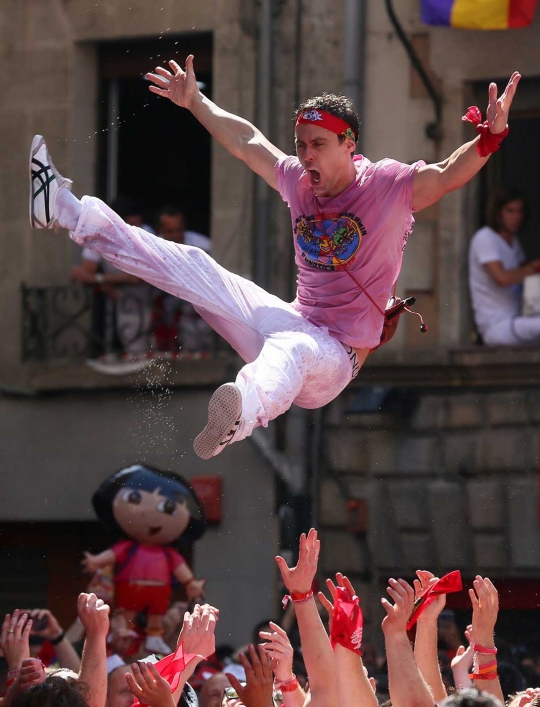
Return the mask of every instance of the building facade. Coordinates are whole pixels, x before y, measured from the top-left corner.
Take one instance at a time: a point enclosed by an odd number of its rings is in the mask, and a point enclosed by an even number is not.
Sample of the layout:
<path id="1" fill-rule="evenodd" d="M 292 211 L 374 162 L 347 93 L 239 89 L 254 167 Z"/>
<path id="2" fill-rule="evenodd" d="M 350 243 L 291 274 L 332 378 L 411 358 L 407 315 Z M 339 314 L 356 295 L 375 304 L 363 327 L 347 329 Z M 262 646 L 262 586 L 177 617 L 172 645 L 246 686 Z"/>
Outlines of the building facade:
<path id="1" fill-rule="evenodd" d="M 252 624 L 277 612 L 277 576 L 271 559 L 310 518 L 323 529 L 323 572 L 347 571 L 366 595 L 366 611 L 376 618 L 380 588 L 389 574 L 412 573 L 417 566 L 487 572 L 504 580 L 538 578 L 540 567 L 536 489 L 539 357 L 537 350 L 493 350 L 475 346 L 467 287 L 466 254 L 472 232 L 481 225 L 486 191 L 510 177 L 526 189 L 533 204 L 532 224 L 540 224 L 533 168 L 540 149 L 534 129 L 540 119 L 539 19 L 528 29 L 484 33 L 423 26 L 417 0 L 394 0 L 395 12 L 440 98 L 440 119 L 434 135 L 435 106 L 409 59 L 383 2 L 364 0 L 201 0 L 197 2 L 122 0 L 6 0 L 0 8 L 3 103 L 0 107 L 0 133 L 3 143 L 0 251 L 2 313 L 0 359 L 2 454 L 7 491 L 0 502 L 0 522 L 11 547 L 35 524 L 57 544 L 59 524 L 92 523 L 90 495 L 104 477 L 136 458 L 175 469 L 186 476 L 219 475 L 224 482 L 223 523 L 211 529 L 193 551 L 198 574 L 208 577 L 208 598 L 222 607 L 222 640 L 246 641 Z M 34 133 L 45 134 L 59 170 L 74 179 L 74 192 L 110 199 L 124 193 L 136 197 L 148 213 L 171 201 L 180 203 L 197 230 L 210 232 L 214 257 L 227 268 L 253 279 L 287 300 L 295 296 L 290 217 L 281 199 L 202 132 L 186 113 L 146 94 L 142 75 L 172 57 L 181 63 L 193 52 L 198 79 L 218 105 L 255 122 L 283 151 L 294 152 L 293 111 L 302 100 L 325 90 L 353 95 L 363 119 L 360 150 L 373 160 L 388 156 L 405 162 L 442 160 L 475 133 L 459 118 L 473 102 L 485 110 L 488 82 L 497 79 L 500 89 L 515 68 L 524 74 L 512 115 L 512 134 L 481 176 L 418 215 L 406 251 L 398 291 L 416 297 L 430 331 L 421 336 L 416 317 L 404 317 L 393 342 L 371 357 L 353 386 L 321 414 L 296 410 L 261 434 L 205 464 L 190 449 L 212 388 L 230 379 L 240 362 L 228 351 L 204 360 L 184 360 L 116 379 L 86 366 L 67 327 L 55 354 L 38 355 L 44 340 L 35 341 L 35 307 L 24 300 L 66 286 L 80 252 L 64 235 L 30 230 L 27 215 L 27 150 Z M 56 573 L 74 578 L 67 583 L 76 591 L 84 581 L 59 552 L 42 570 L 48 599 L 59 611 L 65 597 L 53 589 Z M 156 413 L 154 390 L 173 389 L 166 412 Z M 533 228 L 525 244 L 528 256 L 540 255 Z M 40 555 L 38 542 L 30 538 L 27 565 Z M 245 613 L 240 624 L 232 615 L 240 592 Z M 53 310 L 64 332 L 61 295 Z M 289 508 L 303 520 L 291 525 Z M 13 586 L 3 590 L 6 606 Z"/>

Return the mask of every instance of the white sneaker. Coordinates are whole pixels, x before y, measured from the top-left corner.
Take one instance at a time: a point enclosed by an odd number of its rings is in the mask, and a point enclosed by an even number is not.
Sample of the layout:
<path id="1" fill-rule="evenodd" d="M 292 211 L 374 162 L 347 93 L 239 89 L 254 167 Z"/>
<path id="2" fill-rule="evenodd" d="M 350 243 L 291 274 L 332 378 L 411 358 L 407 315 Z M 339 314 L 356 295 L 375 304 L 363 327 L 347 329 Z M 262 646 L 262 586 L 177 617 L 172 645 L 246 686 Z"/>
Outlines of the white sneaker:
<path id="1" fill-rule="evenodd" d="M 41 135 L 36 135 L 33 139 L 30 154 L 29 168 L 30 184 L 30 223 L 33 228 L 48 229 L 53 229 L 56 223 L 55 204 L 58 191 L 64 187 L 71 190 L 72 181 L 63 177 L 58 172 L 49 156 L 45 140 Z"/>
<path id="2" fill-rule="evenodd" d="M 158 635 L 154 635 L 152 636 L 147 636 L 144 643 L 144 648 L 151 653 L 155 653 L 163 655 L 169 655 L 172 651 L 171 647 L 166 643 L 162 636 Z"/>
<path id="3" fill-rule="evenodd" d="M 240 389 L 233 383 L 227 383 L 218 388 L 211 397 L 208 408 L 208 422 L 205 428 L 196 438 L 193 445 L 195 453 L 203 459 L 209 459 L 220 453 L 226 446 L 232 442 L 240 427 L 242 410 L 242 399 Z"/>

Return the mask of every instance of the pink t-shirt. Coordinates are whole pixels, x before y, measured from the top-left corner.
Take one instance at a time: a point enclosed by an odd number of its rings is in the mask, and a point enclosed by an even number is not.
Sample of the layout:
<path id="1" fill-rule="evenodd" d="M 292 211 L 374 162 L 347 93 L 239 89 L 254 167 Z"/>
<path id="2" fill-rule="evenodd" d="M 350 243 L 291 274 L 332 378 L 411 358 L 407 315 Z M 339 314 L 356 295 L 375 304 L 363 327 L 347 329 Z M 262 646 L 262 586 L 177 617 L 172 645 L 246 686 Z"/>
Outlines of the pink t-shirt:
<path id="1" fill-rule="evenodd" d="M 142 546 L 131 540 L 123 540 L 113 545 L 112 549 L 115 555 L 116 565 L 124 565 L 115 577 L 115 582 L 133 582 L 138 580 L 159 582 L 167 585 L 171 583 L 171 576 L 174 572 L 185 560 L 178 552 L 171 547 L 165 546 Z M 136 549 L 132 550 L 135 545 Z"/>
<path id="2" fill-rule="evenodd" d="M 362 156 L 354 156 L 357 179 L 336 197 L 316 197 L 309 178 L 297 157 L 289 156 L 277 161 L 275 168 L 279 192 L 291 209 L 296 263 L 298 267 L 297 296 L 293 305 L 304 317 L 317 326 L 327 328 L 330 335 L 355 348 L 371 348 L 379 344 L 384 318 L 347 272 L 351 273 L 377 304 L 384 311 L 401 267 L 403 252 L 414 223 L 412 215 L 412 194 L 414 173 L 426 163 L 420 161 L 410 165 L 387 159 L 374 163 Z"/>

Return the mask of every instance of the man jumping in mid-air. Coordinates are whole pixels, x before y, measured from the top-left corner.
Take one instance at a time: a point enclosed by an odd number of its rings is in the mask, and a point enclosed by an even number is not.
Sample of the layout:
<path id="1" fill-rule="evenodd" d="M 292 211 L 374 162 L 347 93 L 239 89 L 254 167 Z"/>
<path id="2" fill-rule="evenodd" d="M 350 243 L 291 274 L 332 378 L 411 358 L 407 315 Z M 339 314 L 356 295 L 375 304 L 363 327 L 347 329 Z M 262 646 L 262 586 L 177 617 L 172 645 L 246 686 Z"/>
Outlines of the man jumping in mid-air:
<path id="1" fill-rule="evenodd" d="M 334 399 L 357 373 L 372 348 L 380 343 L 386 304 L 400 270 L 403 251 L 414 221 L 411 213 L 431 205 L 447 193 L 463 186 L 479 171 L 506 134 L 508 113 L 521 75 L 514 73 L 499 100 L 495 83 L 490 85 L 487 121 L 481 125 L 478 114 L 470 110 L 467 118 L 476 125 L 480 136 L 459 148 L 445 161 L 427 166 L 422 162 L 409 165 L 386 159 L 375 163 L 355 154 L 359 120 L 350 101 L 346 97 L 324 94 L 306 101 L 297 112 L 296 133 L 297 157 L 286 155 L 247 121 L 219 108 L 198 90 L 192 56 L 188 57 L 184 71 L 172 60 L 169 71 L 159 66 L 148 78 L 154 83 L 149 90 L 188 110 L 228 150 L 279 191 L 291 210 L 298 277 L 297 299 L 289 305 L 251 282 L 225 270 L 201 249 L 162 240 L 137 227 L 129 226 L 100 200 L 86 195 L 81 202 L 70 193 L 71 183 L 56 171 L 42 136 L 35 136 L 31 152 L 31 225 L 37 228 L 67 227 L 74 241 L 103 255 L 117 267 L 193 304 L 199 313 L 247 361 L 234 382 L 221 386 L 210 399 L 207 425 L 194 441 L 195 452 L 205 460 L 221 452 L 227 444 L 249 437 L 253 429 L 284 413 L 293 403 L 305 408 L 319 408 Z"/>

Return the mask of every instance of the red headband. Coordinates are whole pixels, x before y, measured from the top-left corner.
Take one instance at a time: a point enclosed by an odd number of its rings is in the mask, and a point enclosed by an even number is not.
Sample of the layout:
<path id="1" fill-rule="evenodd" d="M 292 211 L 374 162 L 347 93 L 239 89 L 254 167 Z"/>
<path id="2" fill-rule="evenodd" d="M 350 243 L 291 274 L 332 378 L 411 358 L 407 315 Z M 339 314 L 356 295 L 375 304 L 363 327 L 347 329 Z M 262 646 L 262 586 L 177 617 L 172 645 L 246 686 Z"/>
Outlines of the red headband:
<path id="1" fill-rule="evenodd" d="M 356 136 L 350 125 L 345 121 L 325 111 L 317 109 L 309 109 L 303 111 L 299 115 L 296 122 L 295 129 L 301 124 L 313 124 L 318 125 L 338 135 L 345 135 L 356 142 Z"/>

